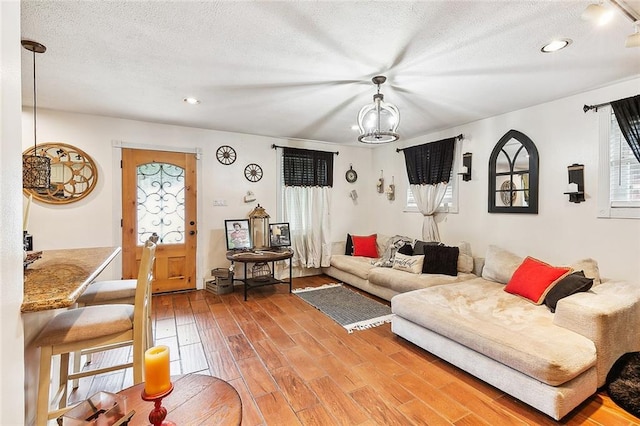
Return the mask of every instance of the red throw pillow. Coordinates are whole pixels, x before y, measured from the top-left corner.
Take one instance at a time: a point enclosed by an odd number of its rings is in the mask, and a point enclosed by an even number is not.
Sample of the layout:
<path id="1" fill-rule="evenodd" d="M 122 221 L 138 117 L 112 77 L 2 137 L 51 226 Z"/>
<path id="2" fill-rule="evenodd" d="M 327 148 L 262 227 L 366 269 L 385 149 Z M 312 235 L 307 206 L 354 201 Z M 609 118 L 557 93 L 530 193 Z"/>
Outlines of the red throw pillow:
<path id="1" fill-rule="evenodd" d="M 352 235 L 353 249 L 353 256 L 360 256 L 372 258 L 379 258 L 376 241 L 377 239 L 377 233 L 369 236 L 358 236 Z"/>
<path id="2" fill-rule="evenodd" d="M 527 257 L 516 270 L 504 290 L 509 293 L 518 295 L 531 301 L 536 304 L 541 304 L 544 300 L 547 293 L 558 282 L 573 270 L 568 267 L 554 267 L 532 257 Z"/>

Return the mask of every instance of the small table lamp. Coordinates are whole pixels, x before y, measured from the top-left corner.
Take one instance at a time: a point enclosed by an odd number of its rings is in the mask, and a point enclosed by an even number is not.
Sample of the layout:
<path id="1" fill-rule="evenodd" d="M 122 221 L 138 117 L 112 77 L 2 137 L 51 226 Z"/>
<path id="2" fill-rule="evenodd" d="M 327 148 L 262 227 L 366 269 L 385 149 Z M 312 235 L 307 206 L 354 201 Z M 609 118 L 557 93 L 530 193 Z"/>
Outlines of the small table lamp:
<path id="1" fill-rule="evenodd" d="M 270 216 L 259 203 L 251 212 L 249 215 L 254 246 L 257 249 L 264 249 L 269 248 L 269 220 Z"/>

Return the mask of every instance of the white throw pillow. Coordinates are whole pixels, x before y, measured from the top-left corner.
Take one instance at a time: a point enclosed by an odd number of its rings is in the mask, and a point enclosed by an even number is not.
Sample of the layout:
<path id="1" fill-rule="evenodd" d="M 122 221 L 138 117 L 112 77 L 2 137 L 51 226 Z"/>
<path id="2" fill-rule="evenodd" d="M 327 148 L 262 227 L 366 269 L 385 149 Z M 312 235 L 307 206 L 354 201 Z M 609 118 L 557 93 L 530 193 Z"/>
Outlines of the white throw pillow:
<path id="1" fill-rule="evenodd" d="M 460 252 L 458 257 L 457 264 L 457 268 L 458 272 L 467 273 L 472 273 L 473 271 L 474 264 L 473 257 L 469 255 L 461 253 Z"/>
<path id="2" fill-rule="evenodd" d="M 513 274 L 523 261 L 525 259 L 497 246 L 490 245 L 487 250 L 485 257 L 485 263 L 482 272 L 482 278 L 492 281 L 505 284 L 509 282 Z"/>
<path id="3" fill-rule="evenodd" d="M 459 254 L 457 264 L 457 268 L 458 272 L 467 273 L 473 273 L 474 263 L 471 250 L 470 243 L 465 241 L 460 241 L 457 245 L 459 249 Z"/>
<path id="4" fill-rule="evenodd" d="M 424 255 L 420 255 L 408 256 L 401 253 L 396 253 L 394 259 L 392 268 L 395 269 L 411 273 L 418 274 L 422 273 L 422 269 L 424 260 Z"/>

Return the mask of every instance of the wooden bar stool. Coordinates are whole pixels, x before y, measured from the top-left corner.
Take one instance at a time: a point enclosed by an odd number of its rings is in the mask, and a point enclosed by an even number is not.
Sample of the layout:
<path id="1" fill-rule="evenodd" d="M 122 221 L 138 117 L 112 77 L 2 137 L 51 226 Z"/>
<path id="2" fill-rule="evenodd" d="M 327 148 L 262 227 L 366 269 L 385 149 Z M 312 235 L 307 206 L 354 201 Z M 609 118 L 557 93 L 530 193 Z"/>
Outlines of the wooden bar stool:
<path id="1" fill-rule="evenodd" d="M 76 301 L 78 307 L 112 304 L 134 304 L 137 284 L 137 279 L 122 279 L 120 280 L 108 280 L 92 282 Z M 79 372 L 81 368 L 81 357 L 86 355 L 86 364 L 91 363 L 93 352 L 88 351 L 74 353 L 73 360 L 73 372 Z M 153 346 L 152 325 L 151 319 L 149 318 L 147 330 L 148 334 L 147 341 L 149 347 Z M 157 244 L 159 237 L 155 232 L 149 237 L 149 241 Z M 79 379 L 74 379 L 72 385 L 74 389 L 78 387 L 79 383 Z"/>
<path id="2" fill-rule="evenodd" d="M 148 346 L 148 325 L 151 307 L 151 283 L 156 244 L 148 240 L 143 248 L 136 289 L 134 305 L 118 304 L 90 306 L 64 311 L 51 319 L 36 338 L 34 343 L 41 349 L 36 420 L 36 426 L 46 426 L 48 420 L 59 417 L 71 407 L 67 407 L 67 386 L 69 380 L 132 367 L 134 384 L 143 382 L 143 368 L 144 352 Z M 69 354 L 85 350 L 102 351 L 124 346 L 133 346 L 133 362 L 88 371 L 69 374 Z M 56 355 L 60 355 L 60 378 L 58 389 L 53 398 L 50 397 L 52 359 Z"/>

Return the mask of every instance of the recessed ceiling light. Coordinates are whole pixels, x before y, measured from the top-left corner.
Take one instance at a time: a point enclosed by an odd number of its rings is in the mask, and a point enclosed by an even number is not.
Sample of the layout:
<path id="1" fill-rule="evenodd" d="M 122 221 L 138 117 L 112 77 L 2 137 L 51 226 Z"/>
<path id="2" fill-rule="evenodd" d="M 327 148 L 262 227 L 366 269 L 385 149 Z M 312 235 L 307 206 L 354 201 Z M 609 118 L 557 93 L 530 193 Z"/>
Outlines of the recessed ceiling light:
<path id="1" fill-rule="evenodd" d="M 572 43 L 572 40 L 568 39 L 558 39 L 552 41 L 545 45 L 541 48 L 541 52 L 546 53 L 550 53 L 558 51 L 566 47 Z"/>
<path id="2" fill-rule="evenodd" d="M 194 105 L 198 104 L 201 102 L 197 99 L 192 97 L 186 97 L 188 98 L 184 98 L 183 101 L 189 104 Z"/>

